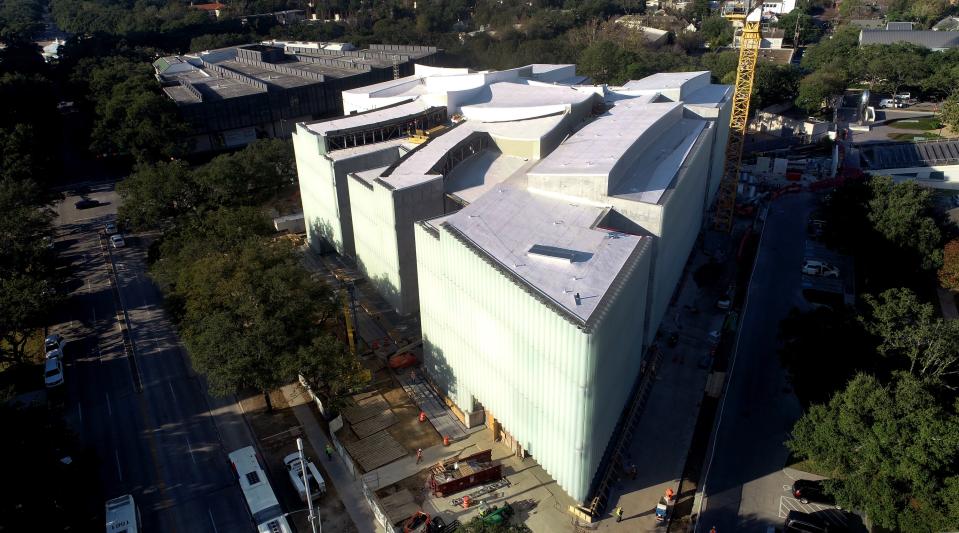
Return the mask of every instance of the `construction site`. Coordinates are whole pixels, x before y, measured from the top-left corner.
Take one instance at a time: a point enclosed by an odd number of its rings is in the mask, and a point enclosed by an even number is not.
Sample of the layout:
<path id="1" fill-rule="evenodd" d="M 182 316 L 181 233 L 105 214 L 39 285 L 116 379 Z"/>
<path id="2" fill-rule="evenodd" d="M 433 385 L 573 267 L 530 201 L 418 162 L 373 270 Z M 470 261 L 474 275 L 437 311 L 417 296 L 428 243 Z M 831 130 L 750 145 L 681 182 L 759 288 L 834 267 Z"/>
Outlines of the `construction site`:
<path id="1" fill-rule="evenodd" d="M 515 517 L 537 532 L 583 528 L 607 515 L 625 476 L 637 477 L 638 443 L 654 438 L 641 429 L 661 399 L 648 400 L 663 354 L 661 334 L 667 320 L 678 324 L 690 254 L 704 231 L 727 236 L 734 224 L 748 106 L 760 35 L 758 19 L 729 13 L 744 28 L 736 87 L 712 84 L 709 72 L 662 73 L 616 86 L 585 84 L 572 65 L 531 65 L 507 71 L 474 71 L 416 65 L 413 75 L 343 92 L 344 118 L 297 124 L 294 141 L 309 248 L 326 262 L 350 266 L 376 304 L 369 316 L 391 316 L 410 327 L 373 343 L 367 365 L 377 386 L 353 397 L 331 426 L 338 450 L 354 470 L 381 526 L 398 531 L 436 531 L 478 515 L 491 522 Z M 704 388 L 713 399 L 721 393 L 724 373 L 710 374 L 714 361 L 710 356 L 685 373 L 691 390 L 669 390 L 695 417 Z M 682 455 L 676 474 L 652 481 L 655 524 L 671 515 L 686 456 Z M 734 324 L 724 313 L 703 317 L 697 350 L 713 348 Z M 676 434 L 687 450 L 694 428 Z M 685 356 L 668 349 L 680 366 Z"/>

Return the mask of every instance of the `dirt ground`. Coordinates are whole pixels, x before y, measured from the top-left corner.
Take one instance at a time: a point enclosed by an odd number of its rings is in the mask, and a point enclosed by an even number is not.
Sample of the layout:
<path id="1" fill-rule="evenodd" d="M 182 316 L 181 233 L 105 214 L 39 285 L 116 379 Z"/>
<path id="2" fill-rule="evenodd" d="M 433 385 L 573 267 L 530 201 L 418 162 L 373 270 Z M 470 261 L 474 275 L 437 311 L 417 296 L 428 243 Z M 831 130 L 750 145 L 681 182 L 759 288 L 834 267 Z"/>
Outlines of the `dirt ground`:
<path id="1" fill-rule="evenodd" d="M 386 400 L 398 420 L 386 430 L 411 454 L 419 448 L 426 448 L 442 443 L 442 439 L 430 422 L 419 422 L 418 417 L 420 411 L 404 389 L 398 383 L 388 368 L 382 367 L 373 372 L 373 384 L 376 389 Z M 350 428 L 350 424 L 346 423 L 342 429 L 337 432 L 337 438 L 344 443 L 350 443 L 360 440 Z"/>
<path id="2" fill-rule="evenodd" d="M 300 436 L 304 437 L 304 451 L 308 460 L 312 460 L 326 481 L 327 493 L 316 499 L 314 504 L 320 515 L 323 531 L 352 533 L 356 530 L 329 476 L 321 459 L 323 455 L 312 448 L 308 440 L 302 435 L 297 419 L 281 391 L 277 391 L 270 395 L 274 409 L 272 413 L 267 413 L 263 395 L 253 395 L 241 400 L 241 404 L 257 438 L 275 492 L 283 507 L 289 512 L 307 508 L 306 504 L 300 499 L 290 480 L 283 464 L 283 458 L 288 454 L 297 451 L 296 438 Z M 298 532 L 310 532 L 306 511 L 296 513 L 288 517 Z"/>

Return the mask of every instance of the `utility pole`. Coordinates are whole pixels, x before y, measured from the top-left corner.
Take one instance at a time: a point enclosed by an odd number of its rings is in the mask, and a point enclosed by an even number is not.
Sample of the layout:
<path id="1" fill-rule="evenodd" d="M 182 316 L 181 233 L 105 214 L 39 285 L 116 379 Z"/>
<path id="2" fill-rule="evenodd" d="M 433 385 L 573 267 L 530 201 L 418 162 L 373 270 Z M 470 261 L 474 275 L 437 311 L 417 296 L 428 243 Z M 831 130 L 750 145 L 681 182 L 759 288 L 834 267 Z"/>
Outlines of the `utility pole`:
<path id="1" fill-rule="evenodd" d="M 303 480 L 308 508 L 308 519 L 313 533 L 318 533 L 317 523 L 319 517 L 314 515 L 314 511 L 312 501 L 312 495 L 310 486 L 308 482 L 307 465 L 304 453 L 303 441 L 302 438 L 297 438 L 297 446 L 299 454 L 301 469 L 301 473 Z"/>

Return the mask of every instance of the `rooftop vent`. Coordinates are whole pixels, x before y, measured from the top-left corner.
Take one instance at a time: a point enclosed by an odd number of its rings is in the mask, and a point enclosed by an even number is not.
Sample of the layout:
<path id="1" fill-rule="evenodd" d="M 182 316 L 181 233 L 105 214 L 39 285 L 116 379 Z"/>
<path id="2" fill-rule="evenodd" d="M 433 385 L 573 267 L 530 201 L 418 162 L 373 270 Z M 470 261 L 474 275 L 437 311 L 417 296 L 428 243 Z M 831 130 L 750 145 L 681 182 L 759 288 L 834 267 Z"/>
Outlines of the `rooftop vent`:
<path id="1" fill-rule="evenodd" d="M 565 263 L 570 263 L 586 261 L 592 257 L 592 254 L 564 248 L 546 245 L 536 244 L 529 248 L 528 255 L 538 256 L 542 258 Z"/>

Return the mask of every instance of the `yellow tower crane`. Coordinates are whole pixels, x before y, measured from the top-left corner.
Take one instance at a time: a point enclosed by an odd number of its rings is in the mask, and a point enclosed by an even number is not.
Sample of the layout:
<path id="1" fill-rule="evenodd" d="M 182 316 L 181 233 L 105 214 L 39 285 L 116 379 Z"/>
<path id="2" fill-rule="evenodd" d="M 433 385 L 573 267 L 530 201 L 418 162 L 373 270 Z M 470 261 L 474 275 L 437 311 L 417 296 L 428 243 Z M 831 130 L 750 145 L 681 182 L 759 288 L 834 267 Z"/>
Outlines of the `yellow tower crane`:
<path id="1" fill-rule="evenodd" d="M 740 53 L 733 96 L 732 109 L 725 156 L 723 175 L 719 188 L 714 217 L 714 228 L 728 233 L 732 227 L 743 148 L 748 121 L 749 107 L 754 81 L 755 70 L 761 42 L 761 9 L 756 9 L 747 15 L 745 9 L 735 9 L 723 14 L 729 20 L 742 22 L 743 28 L 740 43 Z"/>

